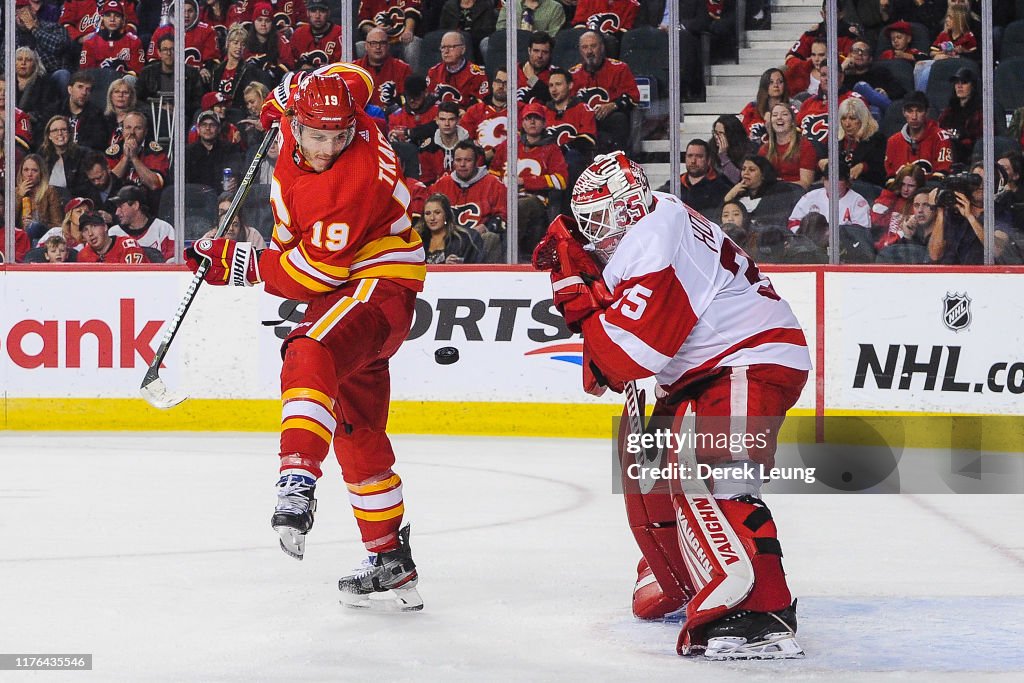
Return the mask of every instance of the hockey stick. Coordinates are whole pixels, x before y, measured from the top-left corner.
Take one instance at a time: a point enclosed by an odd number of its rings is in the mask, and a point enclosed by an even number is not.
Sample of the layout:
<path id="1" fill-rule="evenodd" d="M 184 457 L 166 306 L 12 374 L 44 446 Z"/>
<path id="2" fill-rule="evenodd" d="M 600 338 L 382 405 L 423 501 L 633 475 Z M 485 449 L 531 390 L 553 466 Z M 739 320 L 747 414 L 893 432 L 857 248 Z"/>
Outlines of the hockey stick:
<path id="1" fill-rule="evenodd" d="M 184 297 L 168 324 L 162 340 L 140 386 L 140 394 L 151 405 L 160 409 L 168 409 L 186 400 L 189 396 L 181 394 L 172 394 L 159 374 L 160 367 L 189 309 L 196 297 L 198 291 L 210 266 L 210 261 L 204 260 L 199 266 L 185 293 Z M 278 123 L 275 122 L 266 133 L 255 155 L 215 233 L 215 239 L 223 236 L 239 211 L 251 187 L 253 179 L 278 133 Z"/>

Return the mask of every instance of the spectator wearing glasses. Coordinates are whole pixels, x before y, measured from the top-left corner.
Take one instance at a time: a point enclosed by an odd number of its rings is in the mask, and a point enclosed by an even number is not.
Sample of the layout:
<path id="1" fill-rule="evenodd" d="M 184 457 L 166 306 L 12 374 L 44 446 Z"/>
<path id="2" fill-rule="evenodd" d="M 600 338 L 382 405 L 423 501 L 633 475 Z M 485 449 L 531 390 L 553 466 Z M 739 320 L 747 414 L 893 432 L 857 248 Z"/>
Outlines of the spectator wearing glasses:
<path id="1" fill-rule="evenodd" d="M 450 31 L 442 37 L 440 48 L 441 61 L 429 70 L 427 76 L 427 90 L 435 95 L 439 102 L 455 102 L 463 111 L 476 102 L 485 99 L 489 93 L 488 81 L 484 68 L 469 61 L 466 55 L 467 48 L 462 34 L 457 31 Z"/>
<path id="2" fill-rule="evenodd" d="M 413 64 L 418 62 L 422 39 L 415 35 L 421 17 L 419 0 L 361 0 L 357 18 L 359 31 L 368 41 L 370 32 L 376 28 L 382 29 L 387 36 L 388 50 L 392 56 L 399 57 L 408 64 Z M 357 55 L 361 57 L 366 47 L 357 42 L 356 47 Z"/>
<path id="3" fill-rule="evenodd" d="M 877 113 L 876 119 L 880 120 L 893 100 L 901 99 L 906 94 L 906 90 L 892 75 L 887 69 L 873 65 L 872 46 L 866 40 L 858 40 L 853 43 L 849 56 L 841 62 L 842 80 L 841 89 L 849 89 L 861 95 Z"/>
<path id="4" fill-rule="evenodd" d="M 170 111 L 174 110 L 170 100 L 174 90 L 174 35 L 168 34 L 160 38 L 157 47 L 158 59 L 145 65 L 135 85 L 138 100 L 145 101 L 158 98 L 163 94 L 165 98 L 165 107 Z M 199 71 L 196 67 L 185 64 L 185 113 L 188 121 L 194 117 L 203 89 Z"/>
<path id="5" fill-rule="evenodd" d="M 77 194 L 86 184 L 84 162 L 90 150 L 80 147 L 70 139 L 70 124 L 65 116 L 57 115 L 50 118 L 45 127 L 40 153 L 50 168 L 50 184 L 55 187 L 67 188 L 72 194 Z"/>
<path id="6" fill-rule="evenodd" d="M 369 103 L 380 107 L 386 112 L 394 110 L 400 106 L 406 79 L 412 74 L 410 65 L 389 52 L 390 38 L 384 28 L 375 25 L 366 33 L 365 54 L 355 63 L 368 71 L 373 77 L 375 86 Z"/>
<path id="7" fill-rule="evenodd" d="M 482 62 L 482 54 L 479 48 L 482 40 L 495 32 L 497 17 L 495 3 L 491 0 L 446 0 L 441 10 L 439 28 L 454 31 L 459 31 L 470 36 L 473 49 L 472 55 L 477 55 Z"/>

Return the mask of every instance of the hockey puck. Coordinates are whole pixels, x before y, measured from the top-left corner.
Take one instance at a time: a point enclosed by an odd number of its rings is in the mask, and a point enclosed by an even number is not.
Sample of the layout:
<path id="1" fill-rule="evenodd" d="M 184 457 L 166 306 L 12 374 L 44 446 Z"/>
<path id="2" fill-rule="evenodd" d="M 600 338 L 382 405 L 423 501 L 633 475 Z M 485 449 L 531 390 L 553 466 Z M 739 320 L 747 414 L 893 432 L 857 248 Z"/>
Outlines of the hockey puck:
<path id="1" fill-rule="evenodd" d="M 434 354 L 436 363 L 443 365 L 453 364 L 459 360 L 459 353 L 457 348 L 450 346 L 445 346 L 437 349 Z"/>

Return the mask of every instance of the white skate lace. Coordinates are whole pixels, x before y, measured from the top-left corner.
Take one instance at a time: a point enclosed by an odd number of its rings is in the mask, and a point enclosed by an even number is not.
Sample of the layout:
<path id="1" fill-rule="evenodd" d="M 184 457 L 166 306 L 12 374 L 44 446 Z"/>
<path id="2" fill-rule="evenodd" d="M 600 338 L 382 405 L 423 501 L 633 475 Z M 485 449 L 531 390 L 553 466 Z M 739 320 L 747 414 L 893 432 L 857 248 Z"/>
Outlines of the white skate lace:
<path id="1" fill-rule="evenodd" d="M 306 494 L 315 487 L 315 482 L 311 483 L 311 479 L 297 475 L 288 475 L 280 479 L 277 485 L 278 502 L 275 511 L 290 514 L 301 515 L 307 512 L 309 508 L 309 499 Z"/>

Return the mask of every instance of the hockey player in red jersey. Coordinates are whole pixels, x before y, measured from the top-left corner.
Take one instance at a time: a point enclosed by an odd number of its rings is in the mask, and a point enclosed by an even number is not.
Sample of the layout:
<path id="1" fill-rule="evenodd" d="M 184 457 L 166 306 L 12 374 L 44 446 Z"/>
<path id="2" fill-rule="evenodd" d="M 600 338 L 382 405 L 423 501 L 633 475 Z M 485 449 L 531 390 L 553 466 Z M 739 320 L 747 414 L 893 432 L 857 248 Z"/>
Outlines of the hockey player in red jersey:
<path id="1" fill-rule="evenodd" d="M 281 381 L 283 406 L 277 507 L 271 521 L 287 554 L 301 559 L 315 509 L 314 488 L 331 445 L 341 467 L 363 543 L 371 554 L 365 566 L 339 581 L 343 602 L 349 606 L 407 611 L 423 607 L 415 588 L 418 578 L 409 547 L 409 526 L 401 526 L 404 509 L 401 478 L 391 469 L 396 459 L 385 430 L 389 406 L 389 361 L 410 330 L 416 295 L 425 277 L 424 250 L 408 214 L 409 194 L 398 158 L 374 122 L 363 110 L 374 84 L 368 73 L 352 64 L 337 63 L 310 72 L 289 74 L 265 101 L 262 118 L 266 129 L 280 118 L 282 142 L 272 182 L 271 202 L 275 223 L 271 248 L 256 253 L 249 244 L 226 239 L 198 240 L 188 256 L 194 271 L 202 258 L 211 262 L 205 279 L 213 284 L 252 285 L 263 282 L 268 293 L 307 302 L 305 317 L 284 342 Z"/>
<path id="2" fill-rule="evenodd" d="M 733 435 L 737 429 L 764 434 L 764 439 L 737 451 L 698 445 L 696 462 L 732 466 L 712 482 L 713 495 L 702 480 L 672 480 L 670 492 L 637 493 L 627 487 L 627 517 L 642 554 L 632 608 L 638 618 L 661 618 L 685 607 L 685 618 L 677 648 L 680 654 L 702 654 L 711 659 L 786 658 L 803 655 L 795 639 L 795 608 L 782 570 L 780 546 L 769 510 L 759 498 L 761 483 L 756 465 L 773 466 L 778 428 L 801 392 L 811 366 L 804 335 L 788 304 L 780 298 L 753 261 L 716 226 L 671 195 L 651 191 L 642 168 L 618 152 L 598 156 L 577 181 L 570 203 L 579 225 L 561 215 L 534 252 L 534 266 L 551 272 L 554 302 L 571 330 L 583 333 L 583 384 L 588 393 L 600 394 L 607 388 L 633 395 L 627 383 L 654 375 L 658 386 L 655 414 L 680 419 L 688 412 L 696 414 L 696 432 Z M 723 559 L 722 544 L 708 541 L 712 532 L 745 551 Z"/>

